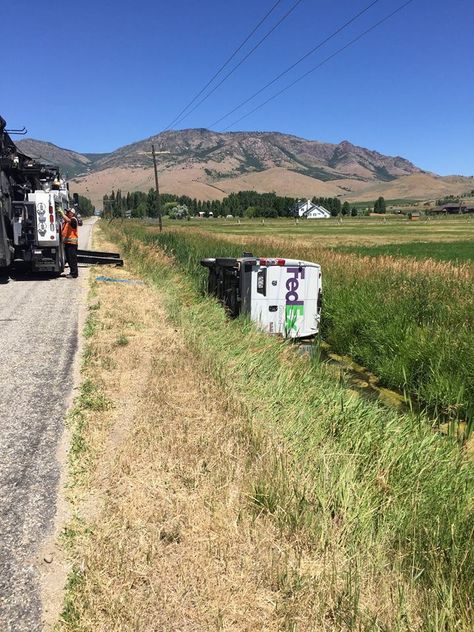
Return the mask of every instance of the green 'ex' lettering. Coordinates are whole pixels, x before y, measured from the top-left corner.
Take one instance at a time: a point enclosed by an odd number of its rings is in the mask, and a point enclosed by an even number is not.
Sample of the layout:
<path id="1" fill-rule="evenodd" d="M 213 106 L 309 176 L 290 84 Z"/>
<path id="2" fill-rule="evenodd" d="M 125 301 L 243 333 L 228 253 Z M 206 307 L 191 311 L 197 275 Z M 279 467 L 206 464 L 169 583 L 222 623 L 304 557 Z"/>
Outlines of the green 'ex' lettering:
<path id="1" fill-rule="evenodd" d="M 285 329 L 288 331 L 295 330 L 297 329 L 296 322 L 298 316 L 303 316 L 304 312 L 304 305 L 295 305 L 287 304 L 285 311 Z"/>

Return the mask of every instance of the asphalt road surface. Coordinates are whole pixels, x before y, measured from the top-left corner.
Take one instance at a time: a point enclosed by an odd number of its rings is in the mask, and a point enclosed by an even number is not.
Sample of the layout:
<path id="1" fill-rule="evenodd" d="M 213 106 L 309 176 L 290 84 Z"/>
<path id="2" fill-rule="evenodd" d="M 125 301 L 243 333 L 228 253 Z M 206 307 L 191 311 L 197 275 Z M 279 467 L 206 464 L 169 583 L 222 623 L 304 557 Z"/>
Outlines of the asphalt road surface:
<path id="1" fill-rule="evenodd" d="M 85 268 L 79 268 L 79 279 L 69 279 L 64 276 L 56 279 L 46 279 L 22 277 L 0 286 L 0 632 L 34 632 L 42 629 L 42 616 L 39 587 L 39 571 L 34 557 L 53 528 L 61 466 L 57 460 L 57 449 L 63 433 L 65 413 L 72 388 L 73 369 L 78 340 L 78 324 L 79 306 L 85 291 Z M 92 225 L 84 223 L 80 230 L 80 247 L 87 248 Z"/>

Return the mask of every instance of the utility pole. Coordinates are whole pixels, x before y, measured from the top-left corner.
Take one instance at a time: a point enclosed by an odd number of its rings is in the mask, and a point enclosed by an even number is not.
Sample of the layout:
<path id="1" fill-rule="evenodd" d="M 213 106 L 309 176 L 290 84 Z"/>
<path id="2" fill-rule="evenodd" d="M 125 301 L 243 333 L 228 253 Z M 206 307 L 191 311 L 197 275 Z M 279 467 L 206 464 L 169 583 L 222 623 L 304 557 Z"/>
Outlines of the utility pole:
<path id="1" fill-rule="evenodd" d="M 155 150 L 153 143 L 152 146 L 152 152 L 154 168 L 155 184 L 156 193 L 157 199 L 157 208 L 159 224 L 159 231 L 162 232 L 162 221 L 161 210 L 160 197 L 159 188 L 158 175 Z"/>

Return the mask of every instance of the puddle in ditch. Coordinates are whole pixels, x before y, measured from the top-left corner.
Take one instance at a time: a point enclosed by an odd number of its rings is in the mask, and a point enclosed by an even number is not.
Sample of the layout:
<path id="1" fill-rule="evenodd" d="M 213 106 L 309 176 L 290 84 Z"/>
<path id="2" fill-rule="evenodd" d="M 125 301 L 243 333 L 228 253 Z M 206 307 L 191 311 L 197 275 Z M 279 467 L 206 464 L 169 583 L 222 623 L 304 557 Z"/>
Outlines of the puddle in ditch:
<path id="1" fill-rule="evenodd" d="M 422 406 L 417 402 L 394 390 L 381 386 L 379 378 L 364 367 L 356 363 L 351 357 L 334 353 L 328 344 L 322 341 L 319 346 L 315 343 L 306 342 L 298 344 L 298 350 L 301 355 L 310 357 L 318 355 L 325 364 L 334 371 L 335 377 L 341 380 L 351 390 L 358 395 L 372 400 L 376 400 L 389 407 L 394 408 L 401 412 L 412 411 L 418 413 L 424 412 Z M 432 427 L 437 431 L 446 435 L 456 436 L 463 442 L 465 452 L 474 459 L 474 431 L 466 441 L 462 439 L 467 430 L 467 424 L 463 422 L 446 421 L 445 423 L 438 423 Z"/>
<path id="2" fill-rule="evenodd" d="M 364 367 L 358 364 L 348 356 L 340 355 L 333 352 L 327 343 L 321 342 L 319 346 L 312 343 L 303 343 L 298 346 L 299 351 L 302 355 L 311 356 L 319 354 L 323 362 L 334 370 L 335 375 L 342 380 L 353 390 L 360 394 L 371 399 L 376 399 L 389 406 L 402 410 L 409 410 L 413 407 L 408 399 L 402 394 L 379 385 L 379 378 Z"/>

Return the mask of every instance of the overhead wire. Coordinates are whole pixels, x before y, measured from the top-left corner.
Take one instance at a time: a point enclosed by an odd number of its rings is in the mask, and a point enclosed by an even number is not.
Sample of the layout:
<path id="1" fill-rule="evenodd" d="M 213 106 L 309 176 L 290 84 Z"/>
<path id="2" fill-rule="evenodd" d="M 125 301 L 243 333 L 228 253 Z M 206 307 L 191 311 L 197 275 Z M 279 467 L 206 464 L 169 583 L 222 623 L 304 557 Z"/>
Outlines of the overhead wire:
<path id="1" fill-rule="evenodd" d="M 172 122 L 163 129 L 161 133 L 173 127 L 178 120 L 186 111 L 205 91 L 217 77 L 228 65 L 240 51 L 264 22 L 268 19 L 273 12 L 283 0 L 277 0 L 241 43 L 220 67 L 203 87 L 172 121 Z"/>
<path id="2" fill-rule="evenodd" d="M 226 81 L 264 42 L 289 16 L 303 0 L 297 0 L 290 8 L 280 19 L 257 43 L 213 88 L 188 112 L 182 116 L 175 119 L 172 126 L 173 127 L 178 124 L 186 118 L 193 112 L 203 103 Z"/>
<path id="3" fill-rule="evenodd" d="M 402 4 L 389 14 L 374 24 L 354 38 L 342 47 L 327 57 L 317 65 L 306 72 L 291 83 L 273 95 L 244 115 L 220 131 L 227 131 L 241 121 L 254 113 L 285 92 L 327 63 L 329 61 L 338 55 L 361 39 L 366 35 L 387 21 L 402 10 L 408 5 L 415 1 L 413 0 L 408 0 Z"/>
<path id="4" fill-rule="evenodd" d="M 360 17 L 369 10 L 381 0 L 373 0 L 372 2 L 347 21 L 341 26 L 298 59 L 261 88 L 234 108 L 208 126 L 210 129 L 217 125 L 222 121 L 230 116 L 268 88 L 292 70 L 306 59 L 313 54 Z"/>

